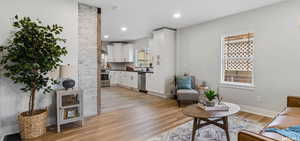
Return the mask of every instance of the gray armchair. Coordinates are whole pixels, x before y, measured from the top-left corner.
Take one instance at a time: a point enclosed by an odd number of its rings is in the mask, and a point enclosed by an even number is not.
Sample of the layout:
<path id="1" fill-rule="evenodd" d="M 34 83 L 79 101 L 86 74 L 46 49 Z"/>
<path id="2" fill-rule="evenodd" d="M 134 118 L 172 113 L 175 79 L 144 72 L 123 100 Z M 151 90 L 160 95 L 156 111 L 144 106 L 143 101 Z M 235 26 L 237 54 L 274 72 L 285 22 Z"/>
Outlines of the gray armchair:
<path id="1" fill-rule="evenodd" d="M 184 101 L 190 101 L 194 103 L 198 102 L 198 101 L 200 94 L 196 87 L 197 87 L 196 85 L 195 78 L 194 76 L 190 76 L 192 77 L 192 89 L 178 89 L 176 80 L 176 76 L 175 79 L 175 91 L 174 89 L 175 96 L 177 100 L 178 105 L 179 107 L 181 106 L 181 102 Z"/>

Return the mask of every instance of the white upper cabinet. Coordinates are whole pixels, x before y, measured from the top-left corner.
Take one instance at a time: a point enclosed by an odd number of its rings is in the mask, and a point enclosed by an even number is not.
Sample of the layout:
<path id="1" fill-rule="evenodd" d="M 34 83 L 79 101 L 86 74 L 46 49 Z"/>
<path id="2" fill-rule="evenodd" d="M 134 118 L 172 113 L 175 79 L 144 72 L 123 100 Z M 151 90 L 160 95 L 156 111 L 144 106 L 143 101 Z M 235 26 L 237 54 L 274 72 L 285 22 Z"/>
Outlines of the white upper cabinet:
<path id="1" fill-rule="evenodd" d="M 122 44 L 118 43 L 113 44 L 113 48 L 112 46 L 113 50 L 113 59 L 114 57 L 113 62 L 122 62 Z"/>
<path id="2" fill-rule="evenodd" d="M 134 52 L 133 45 L 131 44 L 125 44 L 123 47 L 123 57 L 125 62 L 134 62 Z"/>
<path id="3" fill-rule="evenodd" d="M 132 44 L 113 43 L 113 44 L 107 46 L 108 54 L 108 62 L 134 62 L 134 49 Z"/>
<path id="4" fill-rule="evenodd" d="M 107 45 L 107 54 L 108 52 L 107 61 L 109 62 L 113 62 L 113 56 L 114 56 L 112 48 L 114 48 L 110 45 Z"/>

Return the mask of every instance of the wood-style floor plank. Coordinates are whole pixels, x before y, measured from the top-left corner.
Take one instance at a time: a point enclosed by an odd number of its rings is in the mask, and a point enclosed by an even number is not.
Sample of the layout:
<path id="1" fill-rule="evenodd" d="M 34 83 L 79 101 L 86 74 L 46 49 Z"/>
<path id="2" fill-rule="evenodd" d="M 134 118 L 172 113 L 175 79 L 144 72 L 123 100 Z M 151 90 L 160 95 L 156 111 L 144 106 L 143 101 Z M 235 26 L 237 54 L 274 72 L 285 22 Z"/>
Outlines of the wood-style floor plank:
<path id="1" fill-rule="evenodd" d="M 154 136 L 192 120 L 192 118 L 186 117 L 181 112 L 182 108 L 178 108 L 175 100 L 164 99 L 157 97 L 148 95 L 123 88 L 113 87 L 102 89 L 102 115 L 88 118 L 86 119 L 85 127 L 78 127 L 78 125 L 71 124 L 64 127 L 62 133 L 56 133 L 56 129 L 54 127 L 50 127 L 48 132 L 43 136 L 31 141 L 144 141 Z M 236 116 L 247 119 L 256 121 L 257 122 L 263 124 L 270 122 L 270 118 L 265 117 L 244 112 L 240 112 Z"/>

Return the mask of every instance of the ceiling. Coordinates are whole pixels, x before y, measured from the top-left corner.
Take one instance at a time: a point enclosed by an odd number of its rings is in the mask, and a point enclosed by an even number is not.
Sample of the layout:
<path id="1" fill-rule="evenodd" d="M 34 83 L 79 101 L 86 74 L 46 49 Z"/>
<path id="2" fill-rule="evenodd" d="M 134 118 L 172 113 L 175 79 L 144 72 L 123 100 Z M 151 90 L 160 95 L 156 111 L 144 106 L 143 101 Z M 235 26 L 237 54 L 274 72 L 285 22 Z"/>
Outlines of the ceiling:
<path id="1" fill-rule="evenodd" d="M 180 28 L 200 23 L 230 15 L 249 10 L 280 2 L 286 0 L 78 0 L 82 3 L 98 7 L 102 9 L 102 35 L 109 35 L 109 38 L 103 40 L 110 41 L 124 41 L 133 40 L 149 36 L 152 30 L 161 27 Z M 183 16 L 179 19 L 174 19 L 172 15 L 179 12 Z M 127 27 L 127 31 L 121 31 L 120 27 Z"/>

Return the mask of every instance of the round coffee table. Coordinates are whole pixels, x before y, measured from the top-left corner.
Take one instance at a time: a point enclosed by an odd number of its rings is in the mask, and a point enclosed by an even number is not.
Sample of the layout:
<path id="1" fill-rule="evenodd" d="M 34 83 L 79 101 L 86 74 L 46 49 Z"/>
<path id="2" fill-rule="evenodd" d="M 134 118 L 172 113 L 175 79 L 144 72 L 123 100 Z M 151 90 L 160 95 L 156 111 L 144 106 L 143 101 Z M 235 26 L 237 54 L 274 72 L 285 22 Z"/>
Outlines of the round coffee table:
<path id="1" fill-rule="evenodd" d="M 192 141 L 196 140 L 195 139 L 195 135 L 197 130 L 205 126 L 212 124 L 224 129 L 225 133 L 226 133 L 227 141 L 230 141 L 229 133 L 228 128 L 228 116 L 232 115 L 240 111 L 240 107 L 237 105 L 232 103 L 222 102 L 223 103 L 230 107 L 228 111 L 206 111 L 200 108 L 197 104 L 191 105 L 183 109 L 183 114 L 187 116 L 192 117 L 194 118 L 192 136 Z M 219 123 L 219 121 L 223 121 L 223 125 L 222 123 Z M 201 121 L 204 121 L 204 123 L 201 123 Z"/>

